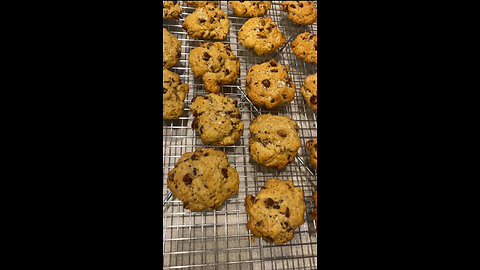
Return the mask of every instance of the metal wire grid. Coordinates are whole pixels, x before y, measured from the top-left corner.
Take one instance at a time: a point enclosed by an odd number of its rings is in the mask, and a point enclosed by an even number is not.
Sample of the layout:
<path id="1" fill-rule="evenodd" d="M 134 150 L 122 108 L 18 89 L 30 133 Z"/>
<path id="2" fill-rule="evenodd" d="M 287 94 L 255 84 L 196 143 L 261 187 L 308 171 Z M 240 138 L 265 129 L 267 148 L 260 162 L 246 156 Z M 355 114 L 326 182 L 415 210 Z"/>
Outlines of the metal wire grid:
<path id="1" fill-rule="evenodd" d="M 192 97 L 209 94 L 204 88 L 201 78 L 195 78 L 189 67 L 188 58 L 190 50 L 198 46 L 199 42 L 212 42 L 208 40 L 192 40 L 181 26 L 186 17 L 195 9 L 186 5 L 181 1 L 182 14 L 178 20 L 166 20 L 163 26 L 182 43 L 182 52 L 180 62 L 170 69 L 180 75 L 181 80 L 189 85 L 189 92 L 186 99 L 184 114 L 177 120 L 163 120 L 163 164 L 164 198 L 168 192 L 166 181 L 168 173 L 183 153 L 193 151 L 199 147 L 209 147 L 226 152 L 230 165 L 236 169 L 239 175 L 240 183 L 238 194 L 226 200 L 218 210 L 197 212 L 183 209 L 182 201 L 172 197 L 166 203 L 163 209 L 163 247 L 164 269 L 316 269 L 317 265 L 316 250 L 317 236 L 311 214 L 314 208 L 312 196 L 316 188 L 317 171 L 311 165 L 308 158 L 309 154 L 305 147 L 306 141 L 317 138 L 317 129 L 316 114 L 306 104 L 302 96 L 298 91 L 307 75 L 315 74 L 317 66 L 296 58 L 290 47 L 291 42 L 299 34 L 304 32 L 317 33 L 317 25 L 302 26 L 296 25 L 289 20 L 286 13 L 280 11 L 281 1 L 273 1 L 272 6 L 265 16 L 271 17 L 287 38 L 287 44 L 272 54 L 260 56 L 240 45 L 237 38 L 239 30 L 248 18 L 237 17 L 227 1 L 220 1 L 220 8 L 227 14 L 230 21 L 230 33 L 222 43 L 229 44 L 241 63 L 240 75 L 236 85 L 222 85 L 222 92 L 237 100 L 245 126 L 243 135 L 234 145 L 221 147 L 204 144 L 199 137 L 191 128 L 193 117 L 189 110 Z M 302 188 L 306 206 L 305 223 L 296 229 L 294 238 L 290 242 L 280 245 L 274 245 L 257 238 L 252 242 L 252 235 L 246 228 L 248 217 L 244 204 L 244 198 L 249 194 L 256 194 L 270 177 L 292 180 L 295 185 Z M 299 134 L 302 144 L 295 159 L 282 170 L 269 169 L 254 163 L 249 153 L 248 140 L 250 136 L 248 128 L 252 120 L 262 113 L 269 113 L 288 116 L 296 121 L 300 127 Z M 269 109 L 253 105 L 246 96 L 245 81 L 248 69 L 253 65 L 269 61 L 274 59 L 281 64 L 290 66 L 289 74 L 297 89 L 294 100 L 277 108 Z"/>

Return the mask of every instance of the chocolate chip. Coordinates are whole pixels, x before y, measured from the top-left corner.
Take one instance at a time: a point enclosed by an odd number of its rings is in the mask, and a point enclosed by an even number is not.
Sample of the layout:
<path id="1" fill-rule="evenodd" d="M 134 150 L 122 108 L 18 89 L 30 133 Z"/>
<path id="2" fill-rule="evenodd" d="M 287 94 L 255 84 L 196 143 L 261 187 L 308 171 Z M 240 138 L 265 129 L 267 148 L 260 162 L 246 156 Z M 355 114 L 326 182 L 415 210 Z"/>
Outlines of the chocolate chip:
<path id="1" fill-rule="evenodd" d="M 277 66 L 276 62 L 273 60 L 271 60 L 270 63 L 271 66 L 273 67 Z"/>
<path id="2" fill-rule="evenodd" d="M 196 129 L 194 130 L 198 129 L 198 118 L 195 118 L 192 123 L 192 129 Z"/>
<path id="3" fill-rule="evenodd" d="M 233 103 L 236 107 L 238 102 L 237 100 L 234 100 Z"/>
<path id="4" fill-rule="evenodd" d="M 197 98 L 197 95 L 196 97 L 195 97 L 191 100 L 192 104 Z"/>
<path id="5" fill-rule="evenodd" d="M 290 7 L 295 8 L 296 8 L 296 6 L 292 4 L 291 3 Z"/>
<path id="6" fill-rule="evenodd" d="M 216 20 L 214 18 L 210 18 L 209 22 L 212 23 Z"/>
<path id="7" fill-rule="evenodd" d="M 267 188 L 262 186 L 261 188 L 262 189 L 260 190 L 265 189 Z"/>
<path id="8" fill-rule="evenodd" d="M 279 130 L 278 129 L 277 134 L 282 137 L 286 137 L 288 135 L 283 131 Z"/>
<path id="9" fill-rule="evenodd" d="M 167 89 L 165 88 L 163 88 L 163 94 L 166 94 L 167 93 Z"/>
<path id="10" fill-rule="evenodd" d="M 261 226 L 263 222 L 264 221 L 260 221 L 256 223 L 256 226 Z"/>
<path id="11" fill-rule="evenodd" d="M 287 206 L 285 216 L 288 218 L 290 216 L 289 209 Z"/>
<path id="12" fill-rule="evenodd" d="M 241 115 L 239 114 L 237 114 L 231 117 L 233 117 L 239 119 L 241 119 Z"/>
<path id="13" fill-rule="evenodd" d="M 315 50 L 317 50 L 317 44 L 314 45 Z"/>
<path id="14" fill-rule="evenodd" d="M 199 19 L 199 23 L 201 24 L 207 21 L 204 19 Z"/>
<path id="15" fill-rule="evenodd" d="M 186 174 L 183 179 L 183 181 L 186 185 L 190 185 L 191 184 L 193 180 L 190 176 L 191 175 Z"/>
<path id="16" fill-rule="evenodd" d="M 251 196 L 250 199 L 252 203 L 255 203 L 255 196 Z"/>
<path id="17" fill-rule="evenodd" d="M 287 95 L 286 94 L 282 94 L 283 99 L 287 99 Z"/>
<path id="18" fill-rule="evenodd" d="M 203 126 L 199 128 L 201 129 L 199 131 L 201 135 L 203 132 L 203 128 L 205 128 Z"/>
<path id="19" fill-rule="evenodd" d="M 209 156 L 209 153 L 205 153 L 204 156 Z"/>
<path id="20" fill-rule="evenodd" d="M 208 188 L 208 186 L 204 184 L 204 186 L 207 190 Z"/>
<path id="21" fill-rule="evenodd" d="M 272 69 L 271 72 L 273 73 L 277 73 L 279 71 L 276 69 Z"/>
<path id="22" fill-rule="evenodd" d="M 193 175 L 195 176 L 197 173 L 197 168 L 193 168 Z"/>
<path id="23" fill-rule="evenodd" d="M 177 1 L 173 1 L 173 4 L 176 5 L 177 3 Z"/>
<path id="24" fill-rule="evenodd" d="M 264 201 L 264 202 L 267 208 L 270 207 L 272 207 L 273 206 L 275 202 L 270 198 L 269 198 Z"/>
<path id="25" fill-rule="evenodd" d="M 275 101 L 275 99 L 273 98 L 269 101 L 272 103 L 276 102 Z"/>
<path id="26" fill-rule="evenodd" d="M 211 56 L 206 52 L 205 52 L 203 56 L 203 60 L 208 61 L 209 60 Z"/>
<path id="27" fill-rule="evenodd" d="M 227 68 L 225 71 L 225 75 L 231 74 L 230 73 L 230 72 Z"/>
<path id="28" fill-rule="evenodd" d="M 184 208 L 186 208 L 189 203 L 190 202 L 185 202 L 184 204 Z"/>
<path id="29" fill-rule="evenodd" d="M 310 102 L 313 104 L 317 104 L 317 99 L 315 95 L 310 98 Z"/>
<path id="30" fill-rule="evenodd" d="M 195 154 L 194 153 L 191 157 L 192 160 L 198 160 L 198 156 Z"/>
<path id="31" fill-rule="evenodd" d="M 219 57 L 217 57 L 217 59 L 220 63 L 222 59 L 219 55 Z"/>
<path id="32" fill-rule="evenodd" d="M 213 34 L 210 36 L 212 39 L 216 37 L 216 34 Z"/>
<path id="33" fill-rule="evenodd" d="M 226 18 L 222 15 L 221 14 L 220 19 L 224 19 Z"/>
<path id="34" fill-rule="evenodd" d="M 268 79 L 264 79 L 262 82 L 262 83 L 267 89 L 270 85 L 270 81 Z"/>
<path id="35" fill-rule="evenodd" d="M 279 207 L 278 203 L 275 203 L 273 206 L 274 209 L 280 209 L 280 205 Z"/>
<path id="36" fill-rule="evenodd" d="M 271 237 L 267 236 L 265 236 L 265 239 L 270 242 L 273 242 L 273 239 Z"/>
<path id="37" fill-rule="evenodd" d="M 299 7 L 303 7 L 303 4 L 301 3 L 299 3 Z"/>
<path id="38" fill-rule="evenodd" d="M 176 172 L 173 172 L 168 178 L 168 180 L 173 181 L 174 177 Z"/>
<path id="39" fill-rule="evenodd" d="M 228 170 L 226 168 L 222 168 L 222 170 L 221 170 L 224 177 L 227 178 L 228 178 Z"/>
<path id="40" fill-rule="evenodd" d="M 287 222 L 281 222 L 281 223 L 283 229 L 287 229 L 288 228 L 290 224 Z"/>
<path id="41" fill-rule="evenodd" d="M 314 148 L 317 149 L 317 144 L 314 144 Z"/>

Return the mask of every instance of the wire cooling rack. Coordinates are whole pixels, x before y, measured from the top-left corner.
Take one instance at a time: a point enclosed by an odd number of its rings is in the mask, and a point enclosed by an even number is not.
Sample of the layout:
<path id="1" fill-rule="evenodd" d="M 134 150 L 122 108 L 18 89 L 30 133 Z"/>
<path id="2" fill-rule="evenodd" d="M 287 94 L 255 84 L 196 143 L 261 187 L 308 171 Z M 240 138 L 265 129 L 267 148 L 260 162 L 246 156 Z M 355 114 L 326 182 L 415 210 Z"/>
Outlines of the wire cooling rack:
<path id="1" fill-rule="evenodd" d="M 317 238 L 316 225 L 311 217 L 314 206 L 312 195 L 316 188 L 317 171 L 309 162 L 309 153 L 305 147 L 306 141 L 317 138 L 317 130 L 316 113 L 307 106 L 299 90 L 303 84 L 305 77 L 316 73 L 317 66 L 297 58 L 291 50 L 291 42 L 302 32 L 317 33 L 317 24 L 303 26 L 297 25 L 289 20 L 286 13 L 281 11 L 281 1 L 273 1 L 272 6 L 265 16 L 271 17 L 280 29 L 286 36 L 287 42 L 285 46 L 268 55 L 258 56 L 251 50 L 244 48 L 238 41 L 238 31 L 249 18 L 242 18 L 237 16 L 227 1 L 220 1 L 220 8 L 227 14 L 230 21 L 230 31 L 223 43 L 229 44 L 241 63 L 240 74 L 236 84 L 222 86 L 221 92 L 237 100 L 245 124 L 243 135 L 233 146 L 219 146 L 205 145 L 191 127 L 193 117 L 189 109 L 193 97 L 208 94 L 203 85 L 201 78 L 195 78 L 188 62 L 189 52 L 201 42 L 212 41 L 206 40 L 191 39 L 181 26 L 188 15 L 195 10 L 180 1 L 182 12 L 179 19 L 163 21 L 163 26 L 182 43 L 180 62 L 170 69 L 180 75 L 181 81 L 189 85 L 189 91 L 185 103 L 184 113 L 179 119 L 163 120 L 163 198 L 168 198 L 167 176 L 169 171 L 174 168 L 176 161 L 186 152 L 191 152 L 200 147 L 210 147 L 227 153 L 230 165 L 236 169 L 240 179 L 239 190 L 236 195 L 226 200 L 218 210 L 197 212 L 186 210 L 178 198 L 170 197 L 163 205 L 163 249 L 164 269 L 317 269 Z M 248 194 L 257 194 L 266 181 L 272 177 L 285 180 L 292 180 L 295 186 L 302 188 L 306 206 L 305 223 L 297 228 L 293 239 L 285 244 L 275 245 L 258 238 L 252 243 L 253 236 L 247 228 L 248 216 L 243 201 Z M 248 140 L 251 136 L 248 128 L 252 120 L 262 113 L 269 113 L 288 116 L 298 122 L 301 146 L 295 159 L 282 170 L 266 168 L 254 162 L 249 154 Z M 245 80 L 249 67 L 268 61 L 274 59 L 282 65 L 288 64 L 290 68 L 289 74 L 296 87 L 295 97 L 293 101 L 276 108 L 268 109 L 253 105 L 246 95 Z"/>

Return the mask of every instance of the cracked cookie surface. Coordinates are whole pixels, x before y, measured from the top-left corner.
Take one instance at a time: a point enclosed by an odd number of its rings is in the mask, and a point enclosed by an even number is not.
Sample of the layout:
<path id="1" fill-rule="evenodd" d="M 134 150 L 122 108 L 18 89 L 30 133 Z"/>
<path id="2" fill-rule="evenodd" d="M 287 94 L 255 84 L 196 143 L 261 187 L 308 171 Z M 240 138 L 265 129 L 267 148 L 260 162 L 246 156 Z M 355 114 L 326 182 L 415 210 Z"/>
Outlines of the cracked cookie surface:
<path id="1" fill-rule="evenodd" d="M 197 47 L 190 51 L 189 61 L 192 71 L 196 77 L 202 77 L 204 85 L 206 90 L 212 93 L 218 93 L 220 90 L 220 85 L 228 84 L 232 84 L 236 82 L 239 75 L 240 67 L 240 62 L 231 49 L 229 45 L 226 45 L 220 42 L 213 43 L 202 43 Z"/>
<path id="2" fill-rule="evenodd" d="M 218 0 L 216 1 L 183 1 L 188 5 L 194 7 L 204 7 L 208 5 L 210 5 L 217 6 L 219 1 Z"/>
<path id="3" fill-rule="evenodd" d="M 179 75 L 167 69 L 163 69 L 163 119 L 170 119 L 179 118 L 183 114 L 184 108 L 184 101 L 189 89 L 189 85 L 181 83 Z"/>
<path id="4" fill-rule="evenodd" d="M 180 51 L 181 44 L 175 36 L 168 32 L 166 28 L 163 28 L 163 51 L 162 49 L 163 57 L 163 69 L 169 68 L 173 66 L 178 62 L 181 55 L 181 49 Z"/>
<path id="5" fill-rule="evenodd" d="M 212 143 L 216 145 L 232 145 L 240 138 L 243 133 L 244 124 L 241 120 L 241 115 L 237 105 L 237 101 L 224 94 L 216 94 L 212 93 L 204 96 L 198 96 L 193 99 L 190 108 L 195 118 L 192 123 L 192 128 L 198 132 L 201 138 L 204 143 Z"/>
<path id="6" fill-rule="evenodd" d="M 269 178 L 256 196 L 251 195 L 247 195 L 245 199 L 246 210 L 249 215 L 249 219 L 246 227 L 255 235 L 275 244 L 279 244 L 287 242 L 293 238 L 295 229 L 299 226 L 304 223 L 304 215 L 306 207 L 303 198 L 303 190 L 299 187 L 295 187 L 292 181 L 288 180 L 281 180 L 274 178 Z"/>
<path id="7" fill-rule="evenodd" d="M 267 108 L 271 108 L 293 101 L 295 94 L 295 85 L 288 74 L 289 66 L 279 64 L 274 60 L 271 61 L 250 67 L 250 68 L 246 77 L 246 91 L 248 96 L 255 105 L 267 106 Z"/>
<path id="8" fill-rule="evenodd" d="M 176 19 L 180 16 L 181 10 L 178 1 L 163 1 L 163 20 L 168 19 Z"/>
<path id="9" fill-rule="evenodd" d="M 287 12 L 288 12 L 288 18 L 293 22 L 297 24 L 313 24 L 317 19 L 317 12 L 316 7 L 314 1 L 282 1 L 281 10 Z"/>
<path id="10" fill-rule="evenodd" d="M 296 39 L 291 43 L 292 50 L 296 56 L 302 59 L 307 62 L 312 63 L 317 63 L 317 35 L 306 32 L 298 35 Z"/>
<path id="11" fill-rule="evenodd" d="M 262 16 L 270 9 L 271 5 L 271 1 L 228 1 L 230 4 L 236 15 L 242 17 L 258 17 Z"/>
<path id="12" fill-rule="evenodd" d="M 317 168 L 317 141 L 316 139 L 314 140 L 310 140 L 306 142 L 306 147 L 310 153 L 310 161 L 312 165 L 316 168 Z"/>
<path id="13" fill-rule="evenodd" d="M 224 40 L 229 32 L 230 24 L 226 14 L 222 10 L 217 7 L 210 5 L 204 7 L 200 7 L 196 8 L 194 12 L 186 18 L 182 26 L 187 32 L 191 38 L 207 39 L 218 40 Z"/>
<path id="14" fill-rule="evenodd" d="M 240 43 L 245 47 L 253 50 L 257 55 L 261 55 L 270 53 L 276 50 L 282 46 L 286 43 L 285 35 L 281 32 L 277 26 L 270 17 L 264 17 L 262 18 L 256 17 L 248 20 L 240 29 L 238 33 L 238 39 Z"/>
<path id="15" fill-rule="evenodd" d="M 221 151 L 208 148 L 198 148 L 193 152 L 188 152 L 182 155 L 176 163 L 175 167 L 168 173 L 167 183 L 169 188 L 173 195 L 181 200 L 185 209 L 200 211 L 206 209 L 218 209 L 227 198 L 236 194 L 239 188 L 239 178 L 236 169 L 230 166 L 226 154 Z"/>
<path id="16" fill-rule="evenodd" d="M 280 116 L 269 114 L 262 114 L 251 122 L 249 129 L 252 137 L 249 139 L 250 153 L 254 161 L 267 167 L 274 167 L 281 170 L 283 168 L 294 159 L 301 144 L 298 134 L 299 126 L 294 120 L 286 116 Z"/>
<path id="17" fill-rule="evenodd" d="M 317 73 L 313 74 L 315 75 L 310 75 L 305 78 L 303 86 L 300 88 L 300 92 L 304 98 L 308 106 L 312 109 L 316 111 L 317 109 L 317 105 L 318 101 L 317 96 Z"/>

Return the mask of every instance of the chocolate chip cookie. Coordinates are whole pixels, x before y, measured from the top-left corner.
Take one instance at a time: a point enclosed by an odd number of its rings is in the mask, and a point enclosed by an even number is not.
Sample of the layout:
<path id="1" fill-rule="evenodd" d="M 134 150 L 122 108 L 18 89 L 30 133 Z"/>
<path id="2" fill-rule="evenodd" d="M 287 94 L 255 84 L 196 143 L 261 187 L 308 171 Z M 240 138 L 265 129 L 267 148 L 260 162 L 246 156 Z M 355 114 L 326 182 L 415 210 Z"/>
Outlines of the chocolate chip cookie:
<path id="1" fill-rule="evenodd" d="M 311 75 L 307 76 L 302 87 L 300 88 L 300 92 L 304 98 L 306 102 L 310 108 L 316 111 L 317 109 L 317 73 L 313 74 L 315 75 Z"/>
<path id="2" fill-rule="evenodd" d="M 251 195 L 247 195 L 245 199 L 246 210 L 249 215 L 249 220 L 246 227 L 255 235 L 275 244 L 281 244 L 290 241 L 294 235 L 294 230 L 299 226 L 304 223 L 304 215 L 306 207 L 303 198 L 303 190 L 299 187 L 295 187 L 292 181 L 288 180 L 281 180 L 274 178 L 269 178 L 256 196 Z"/>
<path id="3" fill-rule="evenodd" d="M 179 5 L 178 1 L 163 1 L 163 20 L 168 19 L 175 19 L 179 17 L 181 12 L 181 9 Z"/>
<path id="4" fill-rule="evenodd" d="M 204 96 L 198 96 L 192 99 L 192 105 L 189 107 L 195 117 L 192 123 L 192 128 L 198 132 L 201 138 L 204 143 L 211 143 L 215 145 L 232 145 L 240 138 L 243 133 L 244 124 L 241 120 L 241 115 L 237 105 L 237 101 L 224 94 L 216 94 L 212 93 Z"/>
<path id="5" fill-rule="evenodd" d="M 218 4 L 218 0 L 216 1 L 184 1 L 187 5 L 195 7 L 204 7 L 208 5 L 217 6 Z"/>
<path id="6" fill-rule="evenodd" d="M 249 129 L 252 137 L 249 139 L 250 153 L 254 161 L 267 167 L 274 167 L 281 169 L 291 162 L 297 154 L 297 151 L 301 144 L 298 134 L 299 127 L 295 121 L 286 116 L 280 116 L 269 114 L 262 114 L 251 122 Z"/>
<path id="7" fill-rule="evenodd" d="M 317 168 L 317 140 L 310 140 L 306 142 L 306 147 L 310 153 L 310 161 L 312 165 L 316 168 Z"/>
<path id="8" fill-rule="evenodd" d="M 262 18 L 256 17 L 248 20 L 240 29 L 238 33 L 238 39 L 240 43 L 245 47 L 251 49 L 253 48 L 254 52 L 258 55 L 268 54 L 274 51 L 285 44 L 286 40 L 285 35 L 281 32 L 277 26 L 270 17 L 264 17 Z"/>
<path id="9" fill-rule="evenodd" d="M 282 1 L 281 10 L 287 12 L 288 12 L 288 18 L 293 22 L 297 24 L 313 24 L 317 19 L 317 12 L 316 7 L 313 1 Z"/>
<path id="10" fill-rule="evenodd" d="M 236 83 L 240 70 L 240 62 L 231 49 L 230 46 L 219 42 L 213 43 L 202 43 L 197 47 L 190 51 L 189 61 L 192 71 L 196 77 L 202 77 L 204 85 L 206 90 L 212 93 L 218 93 L 220 90 L 220 85 Z"/>
<path id="11" fill-rule="evenodd" d="M 314 205 L 315 203 L 315 208 L 312 212 L 312 216 L 315 221 L 316 225 L 316 232 L 318 227 L 317 218 L 317 191 L 316 189 L 313 195 Z"/>
<path id="12" fill-rule="evenodd" d="M 181 49 L 180 51 L 181 44 L 175 36 L 168 32 L 166 28 L 163 28 L 163 69 L 169 68 L 173 66 L 178 62 L 181 55 Z"/>
<path id="13" fill-rule="evenodd" d="M 270 9 L 271 5 L 271 1 L 228 1 L 230 4 L 236 15 L 240 17 L 260 17 L 262 16 Z"/>
<path id="14" fill-rule="evenodd" d="M 207 39 L 218 40 L 224 40 L 229 32 L 230 24 L 226 14 L 220 9 L 212 5 L 206 5 L 208 6 L 196 8 L 194 12 L 186 18 L 182 26 L 187 32 L 191 38 Z"/>
<path id="15" fill-rule="evenodd" d="M 246 91 L 248 96 L 255 105 L 265 106 L 268 108 L 272 108 L 281 104 L 290 102 L 293 100 L 295 93 L 295 85 L 288 74 L 289 66 L 279 64 L 274 60 L 257 65 L 255 65 L 250 68 L 246 77 Z"/>
<path id="16" fill-rule="evenodd" d="M 166 69 L 163 69 L 163 119 L 170 119 L 179 118 L 183 114 L 184 108 L 184 101 L 189 89 L 189 85 L 181 83 L 179 75 Z"/>
<path id="17" fill-rule="evenodd" d="M 182 155 L 176 163 L 175 167 L 168 173 L 167 184 L 173 195 L 181 200 L 185 209 L 200 211 L 206 209 L 218 209 L 227 198 L 236 194 L 239 188 L 239 177 L 237 171 L 228 164 L 228 159 L 225 153 L 221 151 L 208 148 L 199 148 L 192 152 L 188 152 Z"/>
<path id="18" fill-rule="evenodd" d="M 292 50 L 296 56 L 302 59 L 307 62 L 312 63 L 317 63 L 317 35 L 306 32 L 298 35 L 296 39 L 291 43 Z"/>

